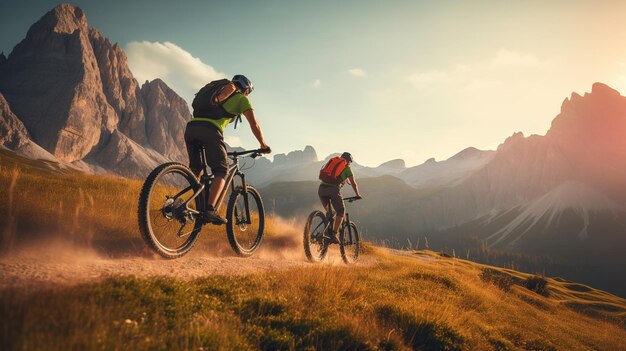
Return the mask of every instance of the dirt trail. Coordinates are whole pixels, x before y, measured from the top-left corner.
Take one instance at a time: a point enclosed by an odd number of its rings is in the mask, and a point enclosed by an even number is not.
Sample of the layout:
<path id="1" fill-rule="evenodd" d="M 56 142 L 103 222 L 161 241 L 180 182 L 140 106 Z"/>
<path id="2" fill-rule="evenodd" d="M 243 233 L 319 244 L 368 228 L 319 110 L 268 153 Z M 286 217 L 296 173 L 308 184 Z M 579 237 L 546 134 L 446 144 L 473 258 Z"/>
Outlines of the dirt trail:
<path id="1" fill-rule="evenodd" d="M 0 258 L 0 288 L 51 285 L 72 285 L 101 280 L 109 276 L 124 275 L 132 275 L 142 277 L 165 276 L 178 279 L 189 280 L 208 275 L 240 275 L 264 271 L 275 271 L 292 269 L 298 267 L 313 267 L 314 265 L 307 262 L 301 246 L 295 240 L 286 245 L 282 243 L 278 248 L 269 240 L 264 242 L 258 252 L 247 258 L 236 257 L 226 242 L 210 249 L 195 247 L 187 255 L 177 259 L 169 260 L 163 259 L 151 253 L 147 255 L 129 255 L 119 258 L 110 258 L 91 250 L 58 241 L 36 246 L 25 247 L 7 256 Z M 337 247 L 331 247 L 325 262 L 320 264 L 331 265 L 343 265 Z"/>

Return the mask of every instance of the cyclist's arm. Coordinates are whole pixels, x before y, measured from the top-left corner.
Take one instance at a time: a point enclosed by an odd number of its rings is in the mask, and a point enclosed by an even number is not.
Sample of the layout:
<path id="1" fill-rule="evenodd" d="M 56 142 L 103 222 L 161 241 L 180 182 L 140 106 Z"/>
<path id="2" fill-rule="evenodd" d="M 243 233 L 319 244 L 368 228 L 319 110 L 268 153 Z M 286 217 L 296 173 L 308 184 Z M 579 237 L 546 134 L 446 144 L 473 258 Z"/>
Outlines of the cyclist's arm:
<path id="1" fill-rule="evenodd" d="M 357 197 L 361 197 L 360 193 L 359 192 L 358 186 L 354 178 L 354 176 L 351 176 L 347 178 L 348 182 L 352 187 Z"/>
<path id="2" fill-rule="evenodd" d="M 245 111 L 244 110 L 243 114 L 246 118 L 254 135 L 260 144 L 261 148 L 269 148 L 269 146 L 265 143 L 263 134 L 260 126 L 255 116 L 254 111 L 253 109 L 249 109 Z"/>

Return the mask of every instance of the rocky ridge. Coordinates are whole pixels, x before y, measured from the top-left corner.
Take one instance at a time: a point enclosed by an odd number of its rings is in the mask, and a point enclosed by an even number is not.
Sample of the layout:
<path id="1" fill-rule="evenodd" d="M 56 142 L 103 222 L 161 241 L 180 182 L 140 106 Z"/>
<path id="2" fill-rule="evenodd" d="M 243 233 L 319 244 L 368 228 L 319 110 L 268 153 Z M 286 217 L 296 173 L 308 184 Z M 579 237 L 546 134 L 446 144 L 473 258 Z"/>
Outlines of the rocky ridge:
<path id="1" fill-rule="evenodd" d="M 4 123 L 0 126 L 3 135 L 12 135 L 23 143 L 29 140 L 45 149 L 59 161 L 87 170 L 141 178 L 157 164 L 167 160 L 186 161 L 183 133 L 185 122 L 191 116 L 185 102 L 160 80 L 149 82 L 140 87 L 129 68 L 125 54 L 118 44 L 113 44 L 95 28 L 89 28 L 84 12 L 74 5 L 60 4 L 46 14 L 29 29 L 25 39 L 18 44 L 0 66 L 0 90 L 12 112 L 23 124 L 26 134 L 14 123 Z M 2 140 L 3 145 L 32 157 L 38 156 L 14 147 L 15 141 Z"/>

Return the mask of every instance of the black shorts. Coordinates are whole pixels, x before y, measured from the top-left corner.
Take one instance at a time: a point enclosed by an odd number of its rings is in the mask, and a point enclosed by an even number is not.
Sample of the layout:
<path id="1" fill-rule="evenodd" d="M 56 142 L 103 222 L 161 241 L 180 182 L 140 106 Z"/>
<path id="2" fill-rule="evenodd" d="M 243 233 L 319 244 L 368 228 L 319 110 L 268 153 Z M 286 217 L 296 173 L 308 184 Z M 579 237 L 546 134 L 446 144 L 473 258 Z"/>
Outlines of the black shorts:
<path id="1" fill-rule="evenodd" d="M 337 213 L 338 216 L 344 216 L 345 208 L 342 196 L 339 188 L 330 185 L 320 184 L 318 192 L 318 195 L 324 207 L 328 209 L 328 205 L 332 204 L 332 206 Z"/>
<path id="2" fill-rule="evenodd" d="M 218 128 L 209 122 L 205 121 L 194 121 L 187 124 L 184 137 L 190 162 L 190 167 L 196 174 L 200 172 L 201 168 L 201 158 L 199 150 L 196 149 L 195 145 L 200 144 L 204 145 L 207 163 L 211 170 L 214 176 L 221 177 L 225 177 L 228 173 L 228 166 L 226 146 L 223 140 L 223 134 Z"/>

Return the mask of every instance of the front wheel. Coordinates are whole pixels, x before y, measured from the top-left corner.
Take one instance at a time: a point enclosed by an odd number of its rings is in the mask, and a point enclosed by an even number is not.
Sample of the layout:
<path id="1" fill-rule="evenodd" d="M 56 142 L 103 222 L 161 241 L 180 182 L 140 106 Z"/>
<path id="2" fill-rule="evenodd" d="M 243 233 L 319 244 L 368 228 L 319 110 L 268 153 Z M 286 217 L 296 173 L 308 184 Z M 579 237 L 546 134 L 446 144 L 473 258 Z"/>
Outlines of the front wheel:
<path id="1" fill-rule="evenodd" d="M 342 227 L 340 239 L 340 252 L 343 260 L 346 264 L 355 263 L 358 261 L 359 253 L 359 248 L 360 240 L 358 230 L 356 226 L 353 222 L 350 222 L 349 225 L 345 225 Z"/>
<path id="2" fill-rule="evenodd" d="M 253 254 L 258 248 L 262 242 L 264 231 L 264 209 L 260 194 L 255 188 L 248 186 L 245 192 L 242 186 L 237 186 L 231 194 L 227 208 L 227 235 L 231 246 L 237 255 L 247 257 Z"/>
<path id="3" fill-rule="evenodd" d="M 168 259 L 177 258 L 187 253 L 193 246 L 202 227 L 202 222 L 197 219 L 197 209 L 200 203 L 197 196 L 200 186 L 199 182 L 187 166 L 179 163 L 172 162 L 160 165 L 152 171 L 143 184 L 138 205 L 138 217 L 140 231 L 144 240 L 155 252 Z"/>
<path id="4" fill-rule="evenodd" d="M 313 211 L 309 216 L 305 225 L 303 241 L 304 249 L 307 259 L 311 262 L 317 262 L 321 261 L 325 258 L 328 248 L 328 243 L 324 236 L 324 232 L 329 224 L 326 219 L 326 216 L 320 211 Z"/>

